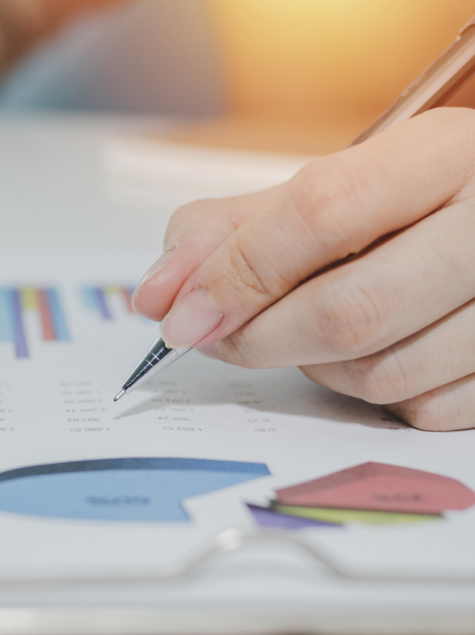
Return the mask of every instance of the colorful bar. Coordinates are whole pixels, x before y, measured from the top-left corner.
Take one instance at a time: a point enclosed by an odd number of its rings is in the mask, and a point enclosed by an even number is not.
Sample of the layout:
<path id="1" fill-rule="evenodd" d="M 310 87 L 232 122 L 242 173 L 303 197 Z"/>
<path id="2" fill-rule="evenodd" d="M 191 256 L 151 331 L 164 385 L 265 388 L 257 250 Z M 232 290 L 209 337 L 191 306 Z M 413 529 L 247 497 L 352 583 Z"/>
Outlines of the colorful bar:
<path id="1" fill-rule="evenodd" d="M 10 289 L 0 289 L 0 342 L 14 342 L 14 330 L 12 316 L 10 297 Z"/>
<path id="2" fill-rule="evenodd" d="M 21 302 L 21 296 L 19 290 L 15 289 L 11 289 L 10 292 L 11 314 L 13 319 L 14 340 L 16 351 L 16 358 L 28 358 L 28 352 L 23 322 Z"/>
<path id="3" fill-rule="evenodd" d="M 22 310 L 38 310 L 37 294 L 37 290 L 34 288 L 23 288 L 21 290 Z"/>
<path id="4" fill-rule="evenodd" d="M 108 306 L 106 300 L 105 292 L 101 288 L 97 288 L 93 290 L 96 306 L 100 312 L 103 319 L 109 320 L 113 319 L 111 314 Z"/>
<path id="5" fill-rule="evenodd" d="M 132 305 L 132 298 L 134 291 L 134 287 L 122 286 L 110 286 L 99 287 L 82 287 L 81 294 L 85 308 L 88 310 L 97 312 L 104 320 L 113 320 L 114 318 L 107 298 L 114 295 L 121 297 L 123 301 L 126 313 L 135 315 Z"/>
<path id="6" fill-rule="evenodd" d="M 55 333 L 54 326 L 51 314 L 46 290 L 42 289 L 37 289 L 36 293 L 37 297 L 37 302 L 41 320 L 43 336 L 43 341 L 55 341 L 56 338 Z"/>
<path id="7" fill-rule="evenodd" d="M 27 288 L 20 289 L 16 288 L 0 289 L 0 342 L 10 342 L 14 344 L 17 358 L 25 358 L 29 357 L 26 333 L 24 323 L 24 311 L 36 311 L 40 318 L 43 337 L 43 341 L 69 341 L 70 337 L 58 293 L 55 289 Z"/>
<path id="8" fill-rule="evenodd" d="M 45 294 L 49 310 L 50 318 L 52 322 L 56 341 L 70 341 L 70 337 L 65 318 L 60 302 L 58 294 L 56 290 L 51 288 L 45 290 Z"/>
<path id="9" fill-rule="evenodd" d="M 86 309 L 94 311 L 97 309 L 96 303 L 96 299 L 94 289 L 87 287 L 83 287 L 81 291 L 82 298 Z"/>

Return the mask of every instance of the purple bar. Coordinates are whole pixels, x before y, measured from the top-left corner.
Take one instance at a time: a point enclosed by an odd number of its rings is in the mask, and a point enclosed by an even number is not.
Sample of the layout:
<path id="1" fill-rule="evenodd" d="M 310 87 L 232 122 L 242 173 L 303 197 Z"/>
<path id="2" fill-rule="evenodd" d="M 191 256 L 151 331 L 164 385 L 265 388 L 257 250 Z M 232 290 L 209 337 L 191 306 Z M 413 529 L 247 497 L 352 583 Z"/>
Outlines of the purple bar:
<path id="1" fill-rule="evenodd" d="M 257 524 L 261 527 L 270 528 L 270 527 L 284 529 L 299 529 L 315 527 L 341 527 L 341 525 L 332 523 L 282 514 L 271 509 L 250 504 L 247 504 L 247 506 Z"/>
<path id="2" fill-rule="evenodd" d="M 101 313 L 101 315 L 104 319 L 111 320 L 112 318 L 109 308 L 107 304 L 105 294 L 103 290 L 99 288 L 93 290 L 96 300 L 97 306 Z"/>
<path id="3" fill-rule="evenodd" d="M 16 358 L 29 358 L 22 315 L 20 292 L 15 289 L 10 289 L 11 299 L 12 318 L 16 351 Z"/>

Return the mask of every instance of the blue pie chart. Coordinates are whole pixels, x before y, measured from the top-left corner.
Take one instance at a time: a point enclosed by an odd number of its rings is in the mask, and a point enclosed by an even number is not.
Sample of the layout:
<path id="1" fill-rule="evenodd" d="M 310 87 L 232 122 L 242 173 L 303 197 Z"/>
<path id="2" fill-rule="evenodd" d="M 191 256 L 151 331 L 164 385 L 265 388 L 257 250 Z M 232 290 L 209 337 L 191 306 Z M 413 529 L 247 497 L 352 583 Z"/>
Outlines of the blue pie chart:
<path id="1" fill-rule="evenodd" d="M 0 511 L 38 516 L 77 519 L 146 522 L 188 522 L 190 518 L 181 504 L 184 499 L 204 494 L 270 475 L 266 464 L 258 463 L 182 458 L 117 458 L 111 459 L 88 460 L 30 466 L 11 470 L 0 473 Z"/>

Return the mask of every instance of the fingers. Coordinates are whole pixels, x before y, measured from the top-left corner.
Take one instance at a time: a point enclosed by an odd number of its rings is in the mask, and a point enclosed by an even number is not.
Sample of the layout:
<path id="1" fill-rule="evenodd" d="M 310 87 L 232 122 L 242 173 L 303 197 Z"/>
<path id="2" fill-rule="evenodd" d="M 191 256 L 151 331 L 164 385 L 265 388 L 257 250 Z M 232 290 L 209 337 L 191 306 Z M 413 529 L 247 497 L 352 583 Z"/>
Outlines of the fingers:
<path id="1" fill-rule="evenodd" d="M 411 224 L 460 194 L 467 185 L 473 158 L 470 144 L 465 142 L 468 134 L 475 135 L 475 119 L 473 114 L 458 110 L 458 116 L 448 112 L 428 113 L 349 150 L 312 162 L 278 191 L 272 208 L 254 216 L 229 236 L 213 254 L 185 282 L 163 324 L 162 334 L 168 345 L 175 347 L 212 343 L 229 335 L 323 267 L 362 249 L 383 235 Z M 457 171 L 452 168 L 457 155 Z"/>
<path id="2" fill-rule="evenodd" d="M 473 298 L 475 285 L 475 251 L 468 237 L 475 233 L 475 220 L 471 205 L 468 201 L 444 209 L 428 217 L 365 255 L 305 283 L 256 317 L 240 329 L 215 344 L 217 352 L 225 361 L 251 367 L 301 366 L 361 358 L 385 349 L 442 318 Z"/>
<path id="3" fill-rule="evenodd" d="M 272 188 L 266 191 L 223 199 L 210 199 L 197 201 L 179 208 L 173 215 L 169 223 L 164 243 L 164 252 L 160 259 L 150 267 L 137 286 L 132 301 L 135 310 L 150 319 L 160 321 L 169 310 L 178 291 L 191 273 L 197 269 L 222 242 L 254 214 L 270 205 L 278 188 Z"/>
<path id="4" fill-rule="evenodd" d="M 371 403 L 382 404 L 390 404 L 406 401 L 475 373 L 475 351 L 474 336 L 475 314 L 475 299 L 466 305 L 437 323 L 402 341 L 374 355 L 349 361 L 307 366 L 301 368 L 305 375 L 314 381 L 338 392 L 363 399 Z"/>
<path id="5" fill-rule="evenodd" d="M 411 425 L 419 429 L 429 431 L 445 431 L 469 429 L 475 427 L 475 374 L 473 374 L 409 400 L 384 407 Z"/>

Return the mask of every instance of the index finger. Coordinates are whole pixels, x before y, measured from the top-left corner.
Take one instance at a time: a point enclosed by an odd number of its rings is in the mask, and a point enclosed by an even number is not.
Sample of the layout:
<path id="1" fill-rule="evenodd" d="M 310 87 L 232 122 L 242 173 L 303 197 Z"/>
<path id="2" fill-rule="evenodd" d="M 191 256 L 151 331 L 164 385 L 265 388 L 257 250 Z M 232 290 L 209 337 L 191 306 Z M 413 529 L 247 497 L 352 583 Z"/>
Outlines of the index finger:
<path id="1" fill-rule="evenodd" d="M 140 281 L 133 295 L 132 304 L 135 310 L 150 319 L 160 321 L 168 312 L 177 293 L 188 278 L 233 232 L 255 214 L 266 208 L 272 201 L 280 185 L 269 189 L 249 194 L 230 197 L 223 199 L 203 199 L 184 205 L 176 210 L 169 222 L 164 242 L 164 253 L 149 269 Z"/>
<path id="2" fill-rule="evenodd" d="M 441 109 L 417 117 L 360 145 L 310 163 L 277 192 L 272 209 L 253 217 L 227 238 L 219 248 L 186 280 L 162 326 L 162 334 L 168 346 L 175 347 L 210 344 L 227 336 L 323 267 L 359 252 L 380 237 L 416 222 L 458 195 L 470 180 L 475 136 L 475 115 L 468 109 Z"/>

